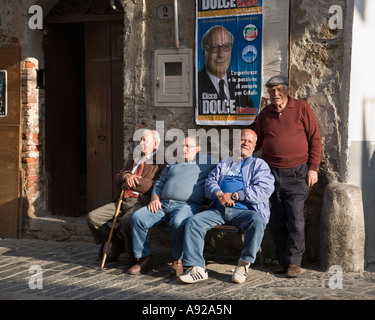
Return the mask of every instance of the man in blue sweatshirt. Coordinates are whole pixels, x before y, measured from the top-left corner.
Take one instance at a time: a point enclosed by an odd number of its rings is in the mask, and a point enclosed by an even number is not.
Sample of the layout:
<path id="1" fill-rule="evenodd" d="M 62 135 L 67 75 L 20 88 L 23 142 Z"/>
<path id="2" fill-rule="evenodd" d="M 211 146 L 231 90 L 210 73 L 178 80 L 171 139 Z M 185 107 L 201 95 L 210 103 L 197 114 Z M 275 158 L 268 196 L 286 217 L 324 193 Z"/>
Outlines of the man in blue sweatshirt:
<path id="1" fill-rule="evenodd" d="M 244 242 L 241 254 L 231 280 L 236 283 L 243 283 L 246 279 L 250 263 L 254 262 L 263 238 L 265 228 L 270 216 L 269 199 L 274 190 L 274 178 L 267 163 L 261 159 L 253 157 L 252 153 L 256 145 L 257 135 L 252 129 L 245 129 L 241 131 L 240 150 L 234 148 L 234 156 L 223 160 L 210 173 L 206 181 L 205 189 L 206 195 L 212 202 L 209 209 L 190 218 L 186 223 L 185 230 L 183 265 L 190 267 L 184 275 L 179 276 L 179 280 L 184 283 L 192 283 L 208 279 L 203 253 L 205 232 L 217 225 L 226 224 L 237 226 L 244 234 Z"/>
<path id="2" fill-rule="evenodd" d="M 217 163 L 209 156 L 199 156 L 198 154 L 201 149 L 198 143 L 198 138 L 193 138 L 189 137 L 184 139 L 183 143 L 181 147 L 183 151 L 183 159 L 175 163 L 167 165 L 157 182 L 155 182 L 151 197 L 151 201 L 149 205 L 138 210 L 131 217 L 131 226 L 134 255 L 138 262 L 128 270 L 129 274 L 136 275 L 151 270 L 153 267 L 149 237 L 149 229 L 164 222 L 169 221 L 169 229 L 172 235 L 173 249 L 173 260 L 170 272 L 171 276 L 180 275 L 183 271 L 182 258 L 183 252 L 182 252 L 184 233 L 184 227 L 187 219 L 200 211 L 202 203 L 205 197 L 204 193 L 205 181 L 210 171 L 215 168 Z"/>

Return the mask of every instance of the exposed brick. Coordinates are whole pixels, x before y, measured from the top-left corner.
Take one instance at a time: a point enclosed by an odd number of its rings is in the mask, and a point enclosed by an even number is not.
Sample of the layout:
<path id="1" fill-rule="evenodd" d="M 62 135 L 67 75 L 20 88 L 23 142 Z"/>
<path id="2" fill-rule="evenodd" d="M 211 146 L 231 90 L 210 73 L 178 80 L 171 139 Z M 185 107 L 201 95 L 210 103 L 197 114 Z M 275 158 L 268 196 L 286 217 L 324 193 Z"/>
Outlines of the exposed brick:
<path id="1" fill-rule="evenodd" d="M 27 175 L 26 181 L 29 182 L 35 182 L 35 183 L 40 181 L 40 180 L 39 176 L 34 176 L 36 175 L 30 176 L 32 175 L 28 176 Z"/>
<path id="2" fill-rule="evenodd" d="M 38 175 L 40 170 L 37 168 L 32 168 L 28 170 L 28 172 L 30 176 L 33 175 Z"/>
<path id="3" fill-rule="evenodd" d="M 26 184 L 26 185 L 28 189 L 28 193 L 32 194 L 37 192 L 37 188 L 35 188 L 36 184 L 34 182 L 30 182 Z"/>
<path id="4" fill-rule="evenodd" d="M 25 61 L 25 68 L 35 68 L 36 67 L 35 64 L 29 61 Z"/>
<path id="5" fill-rule="evenodd" d="M 34 97 L 30 97 L 29 99 L 28 97 L 28 103 L 35 104 L 39 101 L 36 100 L 38 99 Z"/>
<path id="6" fill-rule="evenodd" d="M 38 151 L 38 147 L 34 145 L 23 145 L 22 150 L 22 151 L 26 152 L 27 151 Z"/>
<path id="7" fill-rule="evenodd" d="M 24 158 L 23 157 L 22 162 L 30 164 L 35 164 L 37 161 L 37 159 L 33 158 Z"/>

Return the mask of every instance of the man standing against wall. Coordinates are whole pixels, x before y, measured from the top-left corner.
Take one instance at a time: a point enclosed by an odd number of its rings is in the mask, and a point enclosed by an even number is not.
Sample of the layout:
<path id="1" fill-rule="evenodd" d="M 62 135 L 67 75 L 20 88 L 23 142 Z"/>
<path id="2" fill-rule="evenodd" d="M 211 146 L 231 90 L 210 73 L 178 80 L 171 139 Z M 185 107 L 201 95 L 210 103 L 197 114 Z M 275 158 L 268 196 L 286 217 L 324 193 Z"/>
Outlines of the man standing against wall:
<path id="1" fill-rule="evenodd" d="M 276 253 L 279 263 L 274 272 L 285 273 L 287 277 L 296 277 L 300 275 L 300 267 L 305 247 L 304 224 L 304 204 L 309 192 L 309 187 L 313 186 L 318 180 L 317 172 L 321 159 L 322 144 L 318 124 L 312 109 L 306 101 L 293 98 L 289 96 L 289 79 L 280 75 L 271 78 L 266 84 L 266 86 L 272 103 L 262 109 L 257 118 L 255 130 L 258 136 L 258 142 L 257 149 L 262 148 L 263 158 L 269 165 L 275 178 L 275 190 L 270 199 L 271 207 L 270 228 L 276 248 Z"/>

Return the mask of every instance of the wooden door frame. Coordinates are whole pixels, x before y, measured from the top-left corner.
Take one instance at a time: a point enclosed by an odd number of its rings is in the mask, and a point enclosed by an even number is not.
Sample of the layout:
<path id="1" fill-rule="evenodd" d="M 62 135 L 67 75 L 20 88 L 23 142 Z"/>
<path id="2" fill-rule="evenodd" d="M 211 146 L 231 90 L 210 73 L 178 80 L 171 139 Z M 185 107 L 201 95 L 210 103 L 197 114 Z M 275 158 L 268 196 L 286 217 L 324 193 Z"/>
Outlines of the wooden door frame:
<path id="1" fill-rule="evenodd" d="M 62 12 L 58 5 L 64 2 L 64 0 L 58 3 L 49 13 L 45 18 L 46 25 L 60 24 L 81 23 L 85 24 L 89 23 L 108 22 L 119 21 L 123 22 L 124 17 L 123 13 L 111 11 L 106 11 L 102 13 L 92 12 L 88 11 L 83 15 L 76 14 L 75 9 L 68 9 L 71 11 Z M 123 83 L 121 86 L 121 105 L 114 106 L 112 101 L 111 121 L 110 128 L 112 127 L 112 132 L 110 132 L 111 137 L 108 138 L 115 141 L 114 142 L 117 147 L 116 149 L 110 151 L 112 158 L 110 165 L 111 169 L 111 178 L 109 182 L 111 192 L 111 196 L 108 201 L 112 200 L 118 192 L 114 187 L 113 175 L 122 168 L 123 162 L 123 117 L 121 116 L 123 111 L 123 101 L 122 97 L 123 87 Z M 119 119 L 121 122 L 121 126 L 117 125 L 118 129 L 121 130 L 120 134 L 113 132 L 113 125 L 114 121 L 118 122 Z M 123 66 L 120 73 L 119 73 L 117 69 L 117 74 L 112 76 L 111 82 L 115 82 L 114 78 L 117 78 L 117 82 L 120 74 L 123 74 Z M 113 86 L 110 91 L 113 95 Z M 59 13 L 54 15 L 54 10 Z M 86 147 L 88 143 L 88 141 L 86 137 Z M 121 114 L 117 109 L 121 109 Z M 47 82 L 46 84 L 46 93 L 47 91 Z M 123 64 L 123 56 L 121 63 Z M 48 107 L 46 101 L 46 109 Z M 46 82 L 47 80 L 47 74 L 46 76 Z M 110 147 L 113 149 L 113 145 Z M 87 209 L 93 209 L 92 207 Z M 123 76 L 121 78 L 123 81 Z"/>
<path id="2" fill-rule="evenodd" d="M 0 135 L 2 143 L 0 147 L 0 237 L 18 238 L 21 234 L 22 226 L 22 197 L 21 166 L 21 146 L 22 142 L 21 131 L 21 108 L 22 104 L 21 91 L 21 48 L 0 48 L 0 70 L 7 70 L 7 91 L 8 111 L 5 117 L 0 117 Z"/>

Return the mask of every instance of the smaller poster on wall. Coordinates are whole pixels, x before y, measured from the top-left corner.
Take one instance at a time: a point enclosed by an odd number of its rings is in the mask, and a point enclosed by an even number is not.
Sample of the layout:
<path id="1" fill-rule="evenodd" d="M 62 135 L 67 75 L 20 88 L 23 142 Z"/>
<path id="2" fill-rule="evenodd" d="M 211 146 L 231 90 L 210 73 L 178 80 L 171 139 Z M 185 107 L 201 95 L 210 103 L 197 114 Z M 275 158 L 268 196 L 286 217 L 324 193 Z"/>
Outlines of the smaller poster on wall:
<path id="1" fill-rule="evenodd" d="M 262 0 L 196 0 L 196 123 L 200 125 L 248 125 L 253 122 L 259 110 L 261 98 L 262 43 L 263 16 L 262 5 Z"/>

